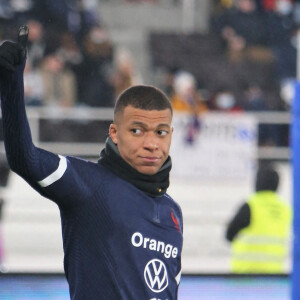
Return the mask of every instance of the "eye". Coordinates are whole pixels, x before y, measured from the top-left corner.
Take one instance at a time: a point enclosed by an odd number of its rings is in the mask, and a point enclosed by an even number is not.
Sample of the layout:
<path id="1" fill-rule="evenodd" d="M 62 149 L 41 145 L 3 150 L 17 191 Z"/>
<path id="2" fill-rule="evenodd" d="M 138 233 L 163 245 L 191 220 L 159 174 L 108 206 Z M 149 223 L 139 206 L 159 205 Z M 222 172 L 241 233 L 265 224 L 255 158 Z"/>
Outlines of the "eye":
<path id="1" fill-rule="evenodd" d="M 167 130 L 158 130 L 158 132 L 157 132 L 159 136 L 165 136 L 169 133 L 168 132 Z"/>
<path id="2" fill-rule="evenodd" d="M 131 129 L 131 131 L 134 135 L 138 135 L 142 134 L 142 130 L 137 128 L 133 128 L 135 129 Z"/>

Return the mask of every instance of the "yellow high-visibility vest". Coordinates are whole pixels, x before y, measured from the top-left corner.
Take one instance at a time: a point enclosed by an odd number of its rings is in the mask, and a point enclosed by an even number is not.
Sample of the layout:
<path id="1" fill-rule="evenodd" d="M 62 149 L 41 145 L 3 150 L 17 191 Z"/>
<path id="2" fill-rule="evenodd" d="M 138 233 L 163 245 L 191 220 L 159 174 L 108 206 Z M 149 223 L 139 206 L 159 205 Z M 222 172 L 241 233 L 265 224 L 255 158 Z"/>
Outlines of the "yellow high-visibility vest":
<path id="1" fill-rule="evenodd" d="M 284 266 L 288 253 L 289 246 L 288 243 L 290 232 L 292 214 L 290 205 L 282 200 L 275 192 L 269 191 L 260 191 L 253 195 L 248 202 L 250 209 L 250 225 L 240 231 L 232 243 L 232 259 L 231 264 L 232 272 L 237 273 L 283 273 L 285 270 Z"/>

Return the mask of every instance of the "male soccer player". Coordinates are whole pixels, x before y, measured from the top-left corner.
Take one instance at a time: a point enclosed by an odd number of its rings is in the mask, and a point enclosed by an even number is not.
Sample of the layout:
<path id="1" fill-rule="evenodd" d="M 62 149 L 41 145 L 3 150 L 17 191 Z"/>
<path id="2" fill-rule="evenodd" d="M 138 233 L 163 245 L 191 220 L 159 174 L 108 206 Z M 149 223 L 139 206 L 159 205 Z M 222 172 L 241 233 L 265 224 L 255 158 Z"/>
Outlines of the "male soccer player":
<path id="1" fill-rule="evenodd" d="M 18 43 L 4 42 L 0 47 L 0 86 L 4 136 L 7 158 L 11 169 L 21 176 L 42 195 L 52 200 L 58 205 L 61 214 L 64 254 L 64 267 L 69 286 L 71 299 L 104 300 L 124 299 L 133 300 L 176 300 L 181 271 L 182 231 L 182 216 L 180 208 L 166 193 L 169 183 L 169 174 L 171 167 L 171 160 L 169 154 L 172 132 L 172 107 L 167 97 L 157 88 L 150 86 L 134 86 L 124 91 L 117 100 L 114 113 L 114 120 L 109 129 L 109 137 L 97 163 L 87 161 L 73 157 L 57 155 L 34 146 L 32 142 L 24 104 L 23 73 L 25 62 L 27 27 L 20 28 Z"/>

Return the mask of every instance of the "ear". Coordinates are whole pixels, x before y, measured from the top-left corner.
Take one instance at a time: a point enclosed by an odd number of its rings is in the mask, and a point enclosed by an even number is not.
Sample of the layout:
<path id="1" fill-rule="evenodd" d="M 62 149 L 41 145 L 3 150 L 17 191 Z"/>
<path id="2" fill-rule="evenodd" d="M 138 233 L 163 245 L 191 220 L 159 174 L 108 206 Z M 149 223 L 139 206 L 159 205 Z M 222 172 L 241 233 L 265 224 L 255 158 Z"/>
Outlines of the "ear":
<path id="1" fill-rule="evenodd" d="M 111 125 L 110 123 L 109 131 L 109 135 L 113 142 L 116 144 L 118 143 L 117 134 L 117 125 L 113 123 Z"/>

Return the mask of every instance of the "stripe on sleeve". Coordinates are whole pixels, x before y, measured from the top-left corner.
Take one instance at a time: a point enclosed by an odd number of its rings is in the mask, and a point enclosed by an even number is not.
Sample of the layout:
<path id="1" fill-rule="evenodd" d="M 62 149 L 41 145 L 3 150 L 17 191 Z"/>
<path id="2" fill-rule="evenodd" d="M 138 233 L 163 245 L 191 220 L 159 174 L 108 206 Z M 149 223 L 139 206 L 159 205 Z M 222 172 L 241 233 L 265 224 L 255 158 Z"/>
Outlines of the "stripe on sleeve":
<path id="1" fill-rule="evenodd" d="M 58 167 L 54 172 L 42 180 L 37 183 L 42 187 L 46 187 L 57 181 L 62 177 L 65 172 L 67 168 L 67 161 L 65 157 L 60 155 L 59 154 L 60 159 Z"/>
<path id="2" fill-rule="evenodd" d="M 181 269 L 180 271 L 175 278 L 175 279 L 177 283 L 177 285 L 179 285 L 181 277 Z"/>

